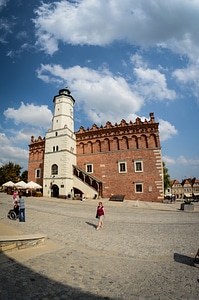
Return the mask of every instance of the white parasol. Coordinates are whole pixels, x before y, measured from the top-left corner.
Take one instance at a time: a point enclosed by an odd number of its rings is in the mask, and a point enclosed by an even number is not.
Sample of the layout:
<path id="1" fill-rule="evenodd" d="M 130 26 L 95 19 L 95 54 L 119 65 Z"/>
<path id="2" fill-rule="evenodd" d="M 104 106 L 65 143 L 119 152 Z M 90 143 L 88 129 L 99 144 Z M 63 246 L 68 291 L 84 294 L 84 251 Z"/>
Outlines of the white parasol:
<path id="1" fill-rule="evenodd" d="M 24 181 L 20 181 L 14 184 L 15 187 L 25 189 L 26 187 L 26 183 Z"/>
<path id="2" fill-rule="evenodd" d="M 42 186 L 32 181 L 28 182 L 25 186 L 26 189 L 41 189 L 42 187 Z"/>
<path id="3" fill-rule="evenodd" d="M 11 181 L 9 181 L 5 183 L 1 186 L 8 187 L 14 187 L 14 183 Z"/>

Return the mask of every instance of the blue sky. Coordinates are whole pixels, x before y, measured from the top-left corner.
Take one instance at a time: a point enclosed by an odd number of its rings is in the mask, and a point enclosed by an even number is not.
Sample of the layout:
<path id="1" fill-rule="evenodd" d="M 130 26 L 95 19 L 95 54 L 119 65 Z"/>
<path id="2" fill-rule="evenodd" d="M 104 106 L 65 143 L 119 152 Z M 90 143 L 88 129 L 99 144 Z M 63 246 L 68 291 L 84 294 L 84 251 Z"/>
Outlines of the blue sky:
<path id="1" fill-rule="evenodd" d="M 0 0 L 0 104 L 0 167 L 10 161 L 21 165 L 26 171 L 28 160 L 28 147 L 32 134 L 35 138 L 44 137 L 51 125 L 53 109 L 53 98 L 60 89 L 67 86 L 75 100 L 75 132 L 81 126 L 90 127 L 94 124 L 105 126 L 106 122 L 119 123 L 123 119 L 134 122 L 137 116 L 148 119 L 150 112 L 154 112 L 155 118 L 159 125 L 163 159 L 172 179 L 182 180 L 186 177 L 199 177 L 199 149 L 198 128 L 199 106 L 199 37 L 198 33 L 199 1 L 181 0 L 122 0 L 107 0 L 55 1 Z"/>

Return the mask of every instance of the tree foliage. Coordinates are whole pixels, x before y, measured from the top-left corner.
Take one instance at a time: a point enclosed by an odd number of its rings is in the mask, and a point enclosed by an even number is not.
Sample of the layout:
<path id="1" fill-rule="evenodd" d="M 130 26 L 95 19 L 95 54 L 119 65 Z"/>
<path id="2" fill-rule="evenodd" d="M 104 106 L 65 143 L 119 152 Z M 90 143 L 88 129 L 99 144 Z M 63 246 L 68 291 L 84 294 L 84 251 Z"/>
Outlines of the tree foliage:
<path id="1" fill-rule="evenodd" d="M 164 194 L 168 188 L 169 186 L 170 188 L 170 180 L 171 182 L 170 176 L 168 172 L 168 169 L 166 167 L 164 161 L 163 164 L 163 173 L 164 187 Z"/>
<path id="2" fill-rule="evenodd" d="M 1 167 L 0 168 L 0 186 L 4 183 L 8 181 L 10 181 L 17 182 L 21 180 L 21 176 L 20 175 L 22 168 L 20 165 L 9 162 L 9 163 Z M 24 170 L 23 174 L 25 172 Z"/>
<path id="3" fill-rule="evenodd" d="M 21 176 L 21 180 L 25 182 L 29 181 L 28 180 L 28 171 L 26 170 L 22 172 Z"/>

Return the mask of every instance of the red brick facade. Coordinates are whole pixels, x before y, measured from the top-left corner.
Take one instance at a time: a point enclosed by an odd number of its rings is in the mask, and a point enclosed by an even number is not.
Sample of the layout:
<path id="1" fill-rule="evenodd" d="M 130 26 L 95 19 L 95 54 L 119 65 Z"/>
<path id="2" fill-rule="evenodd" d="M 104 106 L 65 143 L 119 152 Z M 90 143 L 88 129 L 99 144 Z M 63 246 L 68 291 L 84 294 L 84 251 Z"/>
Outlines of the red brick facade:
<path id="1" fill-rule="evenodd" d="M 149 121 L 142 122 L 138 117 L 135 123 L 127 123 L 123 119 L 120 124 L 113 125 L 108 121 L 105 127 L 98 127 L 94 124 L 91 129 L 84 130 L 82 126 L 76 135 L 77 166 L 87 171 L 87 165 L 90 165 L 92 169 L 91 175 L 97 178 L 103 182 L 102 191 L 102 197 L 108 198 L 113 194 L 121 194 L 125 195 L 125 199 L 152 201 L 158 201 L 162 202 L 163 194 L 162 162 L 158 127 L 159 123 L 155 123 L 153 112 L 151 113 Z M 136 162 L 141 163 L 142 170 L 136 172 L 135 167 Z M 125 168 L 124 172 L 118 171 L 121 163 Z"/>
<path id="2" fill-rule="evenodd" d="M 43 186 L 43 178 L 44 160 L 45 142 L 45 138 L 43 139 L 39 136 L 37 140 L 34 140 L 34 136 L 32 136 L 31 139 L 31 143 L 29 146 L 29 152 L 28 171 L 28 181 L 33 181 L 37 183 L 42 186 Z"/>
<path id="3" fill-rule="evenodd" d="M 154 201 L 162 202 L 163 198 L 163 176 L 161 151 L 158 128 L 159 124 L 155 122 L 154 114 L 150 112 L 150 120 L 142 122 L 140 118 L 136 119 L 135 123 L 128 123 L 123 119 L 120 124 L 113 125 L 108 121 L 105 126 L 98 127 L 94 124 L 92 128 L 85 130 L 82 126 L 76 134 L 77 166 L 86 171 L 90 171 L 90 174 L 102 182 L 102 186 L 101 197 L 108 198 L 113 194 L 121 194 L 125 195 L 125 199 L 133 200 Z M 44 155 L 45 140 L 40 137 L 35 141 L 33 136 L 29 148 L 28 181 L 32 180 L 42 185 L 43 177 Z M 41 170 L 40 178 L 35 179 L 36 170 Z"/>

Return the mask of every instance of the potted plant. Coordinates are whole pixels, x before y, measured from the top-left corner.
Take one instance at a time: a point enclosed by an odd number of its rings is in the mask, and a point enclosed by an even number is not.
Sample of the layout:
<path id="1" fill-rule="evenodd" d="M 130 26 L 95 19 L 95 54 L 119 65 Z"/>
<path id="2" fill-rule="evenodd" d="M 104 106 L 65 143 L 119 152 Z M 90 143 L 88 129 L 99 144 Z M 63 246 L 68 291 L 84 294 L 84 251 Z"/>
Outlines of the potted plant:
<path id="1" fill-rule="evenodd" d="M 184 201 L 184 203 L 181 203 L 181 210 L 188 211 L 193 211 L 194 209 L 194 204 L 192 203 L 192 199 L 188 198 L 185 198 Z"/>

